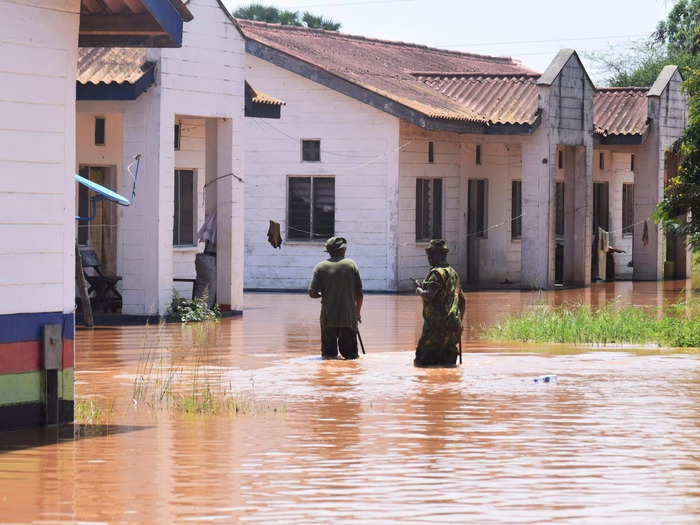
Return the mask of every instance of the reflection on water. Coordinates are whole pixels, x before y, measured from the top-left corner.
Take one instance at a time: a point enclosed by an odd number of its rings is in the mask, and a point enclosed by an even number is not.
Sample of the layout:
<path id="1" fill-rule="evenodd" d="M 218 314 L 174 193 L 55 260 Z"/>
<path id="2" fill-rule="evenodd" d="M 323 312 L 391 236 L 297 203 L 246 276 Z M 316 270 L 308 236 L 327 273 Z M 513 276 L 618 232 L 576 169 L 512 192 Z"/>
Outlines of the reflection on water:
<path id="1" fill-rule="evenodd" d="M 361 328 L 368 355 L 354 362 L 319 360 L 318 304 L 299 294 L 247 294 L 245 317 L 216 324 L 203 351 L 192 350 L 203 341 L 193 328 L 176 325 L 77 332 L 77 394 L 117 403 L 112 430 L 96 426 L 76 440 L 74 427 L 0 434 L 0 520 L 20 523 L 78 521 L 313 523 L 542 523 L 697 523 L 700 516 L 700 434 L 700 365 L 697 355 L 662 355 L 628 351 L 598 352 L 562 347 L 561 353 L 541 348 L 484 344 L 475 337 L 479 326 L 538 302 L 560 303 L 580 300 L 597 306 L 620 296 L 623 303 L 660 305 L 677 297 L 685 283 L 614 283 L 552 293 L 480 292 L 468 294 L 467 323 L 478 328 L 466 336 L 464 366 L 452 369 L 419 369 L 412 367 L 412 350 L 420 332 L 420 305 L 414 296 L 367 296 Z M 262 400 L 285 404 L 286 413 L 198 418 L 172 413 L 128 410 L 140 355 L 149 347 L 164 368 L 175 368 L 176 387 L 187 388 L 195 366 Z M 557 373 L 558 383 L 537 385 L 531 379 L 546 373 Z"/>

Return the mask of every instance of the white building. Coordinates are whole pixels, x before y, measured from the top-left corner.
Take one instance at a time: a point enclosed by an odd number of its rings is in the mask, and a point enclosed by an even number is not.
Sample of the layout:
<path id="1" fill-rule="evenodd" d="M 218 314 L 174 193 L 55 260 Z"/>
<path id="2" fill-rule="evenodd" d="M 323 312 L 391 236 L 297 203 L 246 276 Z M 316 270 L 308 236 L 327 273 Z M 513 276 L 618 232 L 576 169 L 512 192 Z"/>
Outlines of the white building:
<path id="1" fill-rule="evenodd" d="M 76 113 L 75 80 L 79 45 L 128 45 L 177 47 L 181 43 L 183 22 L 193 18 L 181 0 L 0 0 L 2 40 L 0 46 L 0 234 L 4 247 L 0 252 L 0 430 L 21 426 L 73 421 L 73 392 L 75 280 L 75 198 L 74 161 L 76 153 Z M 52 336 L 42 347 L 42 332 Z"/>
<path id="2" fill-rule="evenodd" d="M 76 169 L 123 193 L 131 192 L 132 181 L 124 170 L 136 154 L 142 154 L 134 204 L 128 208 L 110 206 L 101 219 L 102 224 L 86 225 L 79 240 L 96 248 L 104 265 L 121 278 L 122 314 L 139 317 L 165 314 L 176 286 L 184 297 L 191 295 L 191 285 L 173 280 L 194 278 L 194 255 L 204 247 L 197 243 L 197 231 L 207 217 L 216 211 L 217 237 L 217 281 L 216 298 L 223 310 L 242 312 L 243 246 L 243 172 L 241 147 L 244 111 L 244 42 L 238 29 L 223 4 L 216 0 L 191 0 L 187 5 L 195 19 L 185 27 L 181 49 L 92 48 L 82 50 L 78 59 L 77 148 Z"/>
<path id="3" fill-rule="evenodd" d="M 101 246 L 103 257 L 123 279 L 123 313 L 131 315 L 163 314 L 175 286 L 186 296 L 191 288 L 174 280 L 194 277 L 194 254 L 202 249 L 194 234 L 212 209 L 210 192 L 224 183 L 234 205 L 217 219 L 224 239 L 232 238 L 230 264 L 219 277 L 218 302 L 230 292 L 232 310 L 241 309 L 241 289 L 306 289 L 313 266 L 323 255 L 323 241 L 332 234 L 347 236 L 368 290 L 391 291 L 410 289 L 409 277 L 420 277 L 428 270 L 424 250 L 430 237 L 445 237 L 452 248 L 450 259 L 468 286 L 551 287 L 556 283 L 584 286 L 591 282 L 592 240 L 598 225 L 610 232 L 612 246 L 625 251 L 614 255 L 616 278 L 656 279 L 688 273 L 686 252 L 670 265 L 673 249 L 664 250 L 663 236 L 647 217 L 662 194 L 664 150 L 684 128 L 687 106 L 679 90 L 680 76 L 675 67 L 666 68 L 652 89 L 595 89 L 574 50 L 563 50 L 542 75 L 511 59 L 476 55 L 308 29 L 231 19 L 217 1 L 198 0 L 187 4 L 196 16 L 185 32 L 182 51 L 86 50 L 80 57 L 78 75 L 78 169 L 96 168 L 97 178 L 123 172 L 124 163 L 144 148 L 155 157 L 139 177 L 135 208 L 107 218 L 116 236 L 91 229 L 89 243 Z M 224 152 L 226 167 L 214 167 L 213 125 L 220 126 L 230 118 L 234 146 Z M 283 244 L 278 250 L 267 242 L 270 220 L 281 224 Z M 142 122 L 146 107 L 160 120 L 155 132 L 130 122 Z M 174 183 L 186 179 L 189 188 L 175 196 Z M 126 192 L 129 181 L 122 178 L 108 181 Z M 172 127 L 179 129 L 177 146 L 172 145 Z M 245 191 L 245 221 L 238 198 Z"/>
<path id="4" fill-rule="evenodd" d="M 445 237 L 452 249 L 449 259 L 469 286 L 551 287 L 556 283 L 581 286 L 591 283 L 592 233 L 599 226 L 610 232 L 610 244 L 626 252 L 615 254 L 615 277 L 654 280 L 669 276 L 684 277 L 690 273 L 688 254 L 681 241 L 668 242 L 649 217 L 662 195 L 665 172 L 664 151 L 685 128 L 687 104 L 679 89 L 681 80 L 677 67 L 668 66 L 650 89 L 595 89 L 574 50 L 562 50 L 542 75 L 511 59 L 480 56 L 315 30 L 239 20 L 246 42 L 246 78 L 259 89 L 281 95 L 287 103 L 279 121 L 245 120 L 246 222 L 245 288 L 254 289 L 305 289 L 314 264 L 322 257 L 322 240 L 335 233 L 349 239 L 349 255 L 358 261 L 367 290 L 409 290 L 411 277 L 420 277 L 428 271 L 424 248 L 430 238 Z M 265 242 L 269 219 L 282 223 L 284 243 L 277 251 Z"/>

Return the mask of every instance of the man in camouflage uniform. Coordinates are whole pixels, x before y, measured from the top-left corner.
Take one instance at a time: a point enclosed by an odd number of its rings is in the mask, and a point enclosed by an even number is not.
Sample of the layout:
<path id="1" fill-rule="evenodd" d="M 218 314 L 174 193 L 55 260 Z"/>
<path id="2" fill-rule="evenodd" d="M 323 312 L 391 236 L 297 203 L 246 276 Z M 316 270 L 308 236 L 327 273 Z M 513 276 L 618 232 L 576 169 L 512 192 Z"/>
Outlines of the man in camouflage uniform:
<path id="1" fill-rule="evenodd" d="M 433 239 L 425 250 L 431 267 L 427 276 L 422 282 L 414 281 L 416 292 L 423 300 L 423 315 L 424 321 L 422 334 L 417 346 L 414 364 L 418 366 L 455 366 L 459 352 L 458 347 L 462 332 L 462 319 L 465 309 L 465 300 L 462 293 L 458 273 L 445 261 L 448 250 L 444 239 Z"/>
<path id="2" fill-rule="evenodd" d="M 347 242 L 343 237 L 332 237 L 325 243 L 326 251 L 330 254 L 330 258 L 316 265 L 308 292 L 311 298 L 321 298 L 321 314 L 320 319 L 322 343 L 322 359 L 336 359 L 339 351 L 345 359 L 358 359 L 357 336 L 357 323 L 361 318 L 360 314 L 363 301 L 362 283 L 357 265 L 353 260 L 345 257 Z"/>

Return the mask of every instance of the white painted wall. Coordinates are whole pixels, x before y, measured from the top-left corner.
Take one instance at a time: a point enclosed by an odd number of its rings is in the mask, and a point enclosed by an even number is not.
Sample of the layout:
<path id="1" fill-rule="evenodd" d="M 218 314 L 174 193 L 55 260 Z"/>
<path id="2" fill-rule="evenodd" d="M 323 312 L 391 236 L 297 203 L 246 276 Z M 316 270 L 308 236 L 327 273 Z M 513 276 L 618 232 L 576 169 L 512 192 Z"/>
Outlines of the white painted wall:
<path id="1" fill-rule="evenodd" d="M 187 4 L 195 18 L 184 26 L 182 48 L 148 50 L 148 59 L 156 62 L 156 83 L 135 101 L 121 102 L 102 101 L 78 102 L 78 109 L 82 114 L 121 114 L 123 142 L 116 161 L 117 151 L 108 143 L 106 156 L 118 165 L 118 172 L 122 174 L 118 191 L 130 195 L 131 181 L 123 172 L 135 154 L 142 154 L 136 198 L 132 206 L 120 210 L 117 274 L 122 275 L 123 313 L 136 315 L 165 313 L 172 296 L 175 277 L 194 277 L 194 258 L 197 248 L 174 248 L 172 240 L 174 205 L 174 172 L 176 168 L 195 169 L 197 174 L 197 225 L 204 221 L 205 151 L 207 147 L 205 119 L 214 119 L 233 128 L 229 142 L 220 145 L 221 160 L 214 176 L 243 171 L 241 143 L 244 101 L 244 44 L 239 32 L 216 0 L 192 0 Z M 237 310 L 242 310 L 243 254 L 243 191 L 239 182 L 229 189 L 225 202 L 230 211 L 219 215 L 219 234 L 230 238 L 230 287 L 217 299 Z M 173 132 L 175 120 L 183 120 L 181 151 L 174 152 Z M 94 154 L 95 147 L 81 141 L 78 163 L 83 163 Z M 178 292 L 187 297 L 191 294 L 191 284 L 177 285 Z M 112 133 L 108 119 L 108 137 Z"/>
<path id="2" fill-rule="evenodd" d="M 479 285 L 499 284 L 506 279 L 514 283 L 520 280 L 520 240 L 511 240 L 511 182 L 521 178 L 521 143 L 523 138 L 509 136 L 507 144 L 502 137 L 495 137 L 428 131 L 402 122 L 400 144 L 409 143 L 400 153 L 399 246 L 399 288 L 404 291 L 413 289 L 409 277 L 421 278 L 427 274 L 429 267 L 425 253 L 426 242 L 417 242 L 415 234 L 416 178 L 443 178 L 443 236 L 451 249 L 447 259 L 465 281 L 467 277 L 467 229 L 468 179 L 488 179 L 487 227 L 492 227 L 484 238 L 479 238 Z M 428 144 L 431 140 L 434 144 L 434 163 L 428 163 Z M 481 145 L 481 164 L 476 164 L 476 145 Z"/>
<path id="3" fill-rule="evenodd" d="M 59 311 L 67 313 L 74 311 L 74 205 L 75 183 L 73 178 L 75 149 L 75 83 L 80 0 L 46 0 L 40 3 L 32 0 L 0 0 L 2 39 L 0 43 L 0 238 L 3 242 L 0 251 L 0 314 Z"/>
<path id="4" fill-rule="evenodd" d="M 396 224 L 398 169 L 399 121 L 394 117 L 253 56 L 246 55 L 246 79 L 256 89 L 285 101 L 279 120 L 245 118 L 245 161 L 246 235 L 245 287 L 260 289 L 307 289 L 314 265 L 325 258 L 322 242 L 285 241 L 280 249 L 275 249 L 266 241 L 270 219 L 279 222 L 286 240 L 287 176 L 335 176 L 335 232 L 349 241 L 347 256 L 358 262 L 365 290 L 393 290 L 396 286 Z M 321 162 L 301 162 L 301 138 L 321 140 Z"/>

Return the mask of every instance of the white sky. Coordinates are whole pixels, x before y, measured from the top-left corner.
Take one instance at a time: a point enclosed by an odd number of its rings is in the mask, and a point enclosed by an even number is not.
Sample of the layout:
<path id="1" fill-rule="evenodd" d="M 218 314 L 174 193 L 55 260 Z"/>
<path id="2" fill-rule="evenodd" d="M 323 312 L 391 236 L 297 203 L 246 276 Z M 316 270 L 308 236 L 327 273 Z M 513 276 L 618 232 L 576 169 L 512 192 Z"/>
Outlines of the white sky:
<path id="1" fill-rule="evenodd" d="M 666 15 L 675 2 L 671 0 L 391 0 L 255 0 L 263 4 L 325 16 L 342 23 L 341 32 L 390 40 L 397 40 L 462 51 L 519 58 L 525 65 L 543 72 L 560 48 L 575 48 L 581 56 L 588 52 L 609 50 L 613 45 L 619 49 L 628 48 L 633 41 L 644 39 Z M 605 77 L 582 57 L 595 83 L 602 84 Z M 251 1 L 223 0 L 232 10 Z"/>

